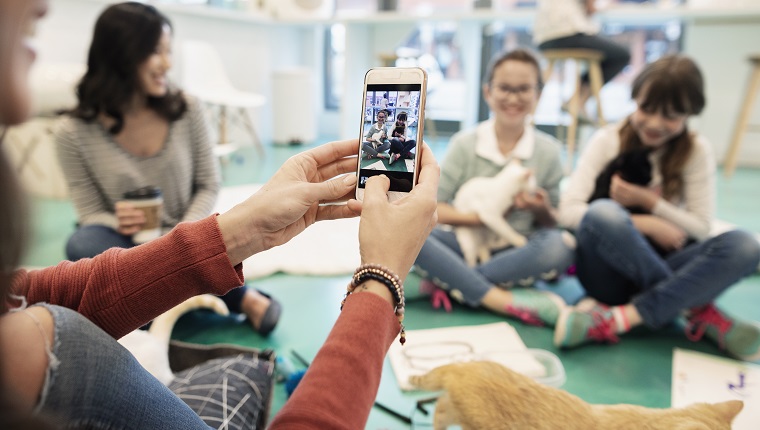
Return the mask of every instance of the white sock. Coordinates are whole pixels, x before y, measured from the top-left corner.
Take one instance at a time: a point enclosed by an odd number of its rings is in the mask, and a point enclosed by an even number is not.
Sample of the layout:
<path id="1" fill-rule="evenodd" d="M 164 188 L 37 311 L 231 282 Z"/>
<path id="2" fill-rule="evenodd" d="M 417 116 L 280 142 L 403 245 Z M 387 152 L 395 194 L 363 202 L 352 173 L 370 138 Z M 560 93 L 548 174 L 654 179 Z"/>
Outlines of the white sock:
<path id="1" fill-rule="evenodd" d="M 610 308 L 615 322 L 615 329 L 616 333 L 627 333 L 630 329 L 630 324 L 626 315 L 624 311 L 624 306 L 614 306 Z"/>

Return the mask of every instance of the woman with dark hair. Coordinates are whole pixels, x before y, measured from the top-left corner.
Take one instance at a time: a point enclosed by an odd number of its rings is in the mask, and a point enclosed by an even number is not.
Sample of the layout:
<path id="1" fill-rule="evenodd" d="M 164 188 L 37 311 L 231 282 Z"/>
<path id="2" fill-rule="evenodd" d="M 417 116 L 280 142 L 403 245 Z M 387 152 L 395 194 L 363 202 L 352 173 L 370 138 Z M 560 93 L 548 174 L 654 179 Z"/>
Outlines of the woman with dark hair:
<path id="1" fill-rule="evenodd" d="M 66 243 L 67 258 L 72 261 L 93 257 L 112 247 L 130 248 L 137 244 L 134 236 L 146 223 L 146 213 L 124 198 L 126 193 L 149 187 L 159 187 L 163 200 L 160 228 L 167 232 L 180 222 L 200 220 L 211 213 L 221 186 L 219 170 L 208 135 L 208 127 L 198 102 L 171 86 L 167 74 L 171 66 L 172 28 L 168 18 L 151 5 L 129 2 L 108 6 L 97 20 L 89 52 L 87 71 L 78 86 L 78 105 L 56 131 L 58 157 L 68 183 L 72 200 L 77 211 L 79 226 Z M 262 293 L 244 286 L 222 296 L 231 312 L 245 314 L 256 331 L 265 336 L 274 329 L 281 312 L 281 304 Z"/>
<path id="2" fill-rule="evenodd" d="M 408 117 L 406 112 L 400 112 L 397 116 L 390 141 L 389 157 L 390 156 L 389 164 L 392 164 L 400 158 L 413 159 L 414 155 L 410 152 L 416 147 L 416 140 L 412 139 L 408 139 L 407 132 L 408 124 L 407 126 Z"/>
<path id="3" fill-rule="evenodd" d="M 693 115 L 698 115 L 705 105 L 703 76 L 697 65 L 688 56 L 670 55 L 649 64 L 634 80 L 631 92 L 638 109 L 622 121 L 599 130 L 592 136 L 571 177 L 560 203 L 560 218 L 563 224 L 575 230 L 578 241 L 577 275 L 590 297 L 562 313 L 556 328 L 554 341 L 557 346 L 569 348 L 592 342 L 615 343 L 620 335 L 641 324 L 656 330 L 676 320 L 683 320 L 689 340 L 697 340 L 705 336 L 735 357 L 751 361 L 760 359 L 760 325 L 733 318 L 718 309 L 713 302 L 729 287 L 757 269 L 760 258 L 760 243 L 748 232 L 736 230 L 709 237 L 715 202 L 715 164 L 710 145 L 704 137 L 689 131 L 687 121 Z M 609 186 L 609 198 L 588 202 L 599 174 L 619 153 L 648 150 L 652 174 L 651 183 L 642 186 L 628 182 L 618 175 L 613 177 Z M 643 208 L 644 213 L 630 213 L 630 207 Z"/>
<path id="4" fill-rule="evenodd" d="M 362 264 L 382 265 L 374 279 L 359 271 L 334 327 L 297 389 L 270 428 L 363 428 L 378 390 L 385 353 L 403 326 L 403 281 L 435 220 L 435 197 L 439 171 L 429 148 L 423 152 L 418 187 L 404 199 L 390 204 L 386 197 L 390 181 L 382 175 L 367 180 L 364 203 L 351 199 L 344 205 L 323 205 L 319 203 L 344 200 L 354 193 L 357 140 L 328 143 L 290 158 L 255 195 L 223 214 L 180 224 L 165 235 L 139 247 L 111 249 L 97 256 L 36 271 L 16 270 L 21 255 L 26 219 L 22 197 L 4 152 L 0 151 L 0 331 L 0 429 L 61 428 L 158 429 L 168 430 L 209 429 L 208 425 L 166 387 L 148 373 L 115 340 L 190 297 L 202 293 L 221 294 L 242 284 L 242 260 L 254 254 L 285 243 L 316 221 L 362 215 L 359 232 Z M 36 54 L 26 39 L 47 10 L 47 0 L 0 0 L 0 126 L 15 125 L 25 120 L 30 114 L 29 70 Z M 388 226 L 403 234 L 391 244 L 375 232 Z"/>
<path id="5" fill-rule="evenodd" d="M 571 235 L 557 227 L 555 208 L 559 201 L 559 184 L 562 177 L 559 142 L 551 136 L 536 129 L 531 123 L 531 117 L 541 94 L 543 83 L 538 61 L 530 51 L 519 49 L 498 54 L 491 60 L 482 88 L 483 95 L 492 112 L 492 119 L 479 123 L 476 128 L 459 132 L 452 137 L 443 163 L 438 198 L 439 222 L 453 226 L 485 226 L 477 213 L 459 211 L 452 203 L 458 191 L 473 178 L 495 176 L 514 159 L 532 171 L 537 187 L 533 194 L 522 192 L 516 196 L 513 207 L 503 215 L 508 223 L 527 240 L 524 246 L 508 246 L 493 250 L 488 261 L 480 261 L 474 268 L 468 265 L 453 230 L 445 227 L 435 229 L 424 245 L 414 265 L 428 281 L 447 291 L 455 299 L 471 307 L 483 307 L 491 311 L 532 324 L 553 326 L 565 303 L 561 297 L 549 291 L 519 287 L 533 287 L 536 281 L 555 279 L 574 262 L 574 241 Z M 493 190 L 494 195 L 502 190 Z"/>

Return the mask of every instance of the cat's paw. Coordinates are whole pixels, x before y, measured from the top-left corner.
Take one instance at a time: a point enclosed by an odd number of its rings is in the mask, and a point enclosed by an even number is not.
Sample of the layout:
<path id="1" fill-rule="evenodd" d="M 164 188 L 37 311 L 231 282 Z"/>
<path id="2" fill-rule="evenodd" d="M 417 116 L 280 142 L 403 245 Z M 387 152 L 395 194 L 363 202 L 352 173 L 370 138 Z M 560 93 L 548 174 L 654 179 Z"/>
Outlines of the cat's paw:
<path id="1" fill-rule="evenodd" d="M 522 235 L 518 235 L 513 238 L 512 238 L 510 242 L 511 242 L 512 246 L 517 247 L 522 247 L 526 245 L 527 243 L 527 238 Z"/>
<path id="2" fill-rule="evenodd" d="M 480 264 L 484 264 L 491 260 L 491 250 L 485 247 L 481 247 L 478 254 L 478 260 Z"/>

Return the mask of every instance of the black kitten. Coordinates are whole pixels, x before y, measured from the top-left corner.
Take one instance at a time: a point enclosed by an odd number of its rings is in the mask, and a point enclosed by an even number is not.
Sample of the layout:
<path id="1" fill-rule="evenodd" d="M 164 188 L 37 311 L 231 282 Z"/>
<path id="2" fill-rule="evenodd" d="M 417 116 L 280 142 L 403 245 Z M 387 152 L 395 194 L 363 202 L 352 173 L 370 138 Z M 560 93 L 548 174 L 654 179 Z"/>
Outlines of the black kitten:
<path id="1" fill-rule="evenodd" d="M 652 167 L 649 159 L 650 149 L 635 149 L 620 154 L 610 162 L 597 178 L 594 191 L 588 201 L 589 203 L 597 199 L 604 198 L 610 198 L 609 192 L 612 178 L 616 173 L 627 182 L 642 186 L 646 186 L 651 182 L 652 176 Z M 627 208 L 633 213 L 644 213 L 645 211 L 640 208 Z"/>

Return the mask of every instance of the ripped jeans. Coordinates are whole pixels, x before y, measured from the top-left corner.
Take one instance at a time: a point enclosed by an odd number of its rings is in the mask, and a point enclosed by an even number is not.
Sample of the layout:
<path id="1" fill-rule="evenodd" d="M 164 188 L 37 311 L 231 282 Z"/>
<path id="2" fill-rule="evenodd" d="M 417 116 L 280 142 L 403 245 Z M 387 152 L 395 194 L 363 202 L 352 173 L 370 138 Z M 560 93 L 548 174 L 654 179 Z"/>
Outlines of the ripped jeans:
<path id="1" fill-rule="evenodd" d="M 527 245 L 520 248 L 508 248 L 493 252 L 490 261 L 472 268 L 467 265 L 453 231 L 436 228 L 427 239 L 420 252 L 415 263 L 416 271 L 450 293 L 453 298 L 472 307 L 479 306 L 486 293 L 494 286 L 509 288 L 518 284 L 530 287 L 536 280 L 554 278 L 566 270 L 574 261 L 575 252 L 574 243 L 570 244 L 562 237 L 570 234 L 558 229 L 539 229 L 529 236 Z"/>
<path id="2" fill-rule="evenodd" d="M 210 429 L 193 410 L 164 385 L 142 368 L 135 358 L 114 339 L 79 313 L 60 306 L 41 304 L 52 313 L 54 321 L 54 340 L 50 354 L 50 363 L 35 413 L 41 414 L 51 419 L 63 428 L 112 429 L 161 429 L 165 430 L 200 429 Z"/>

